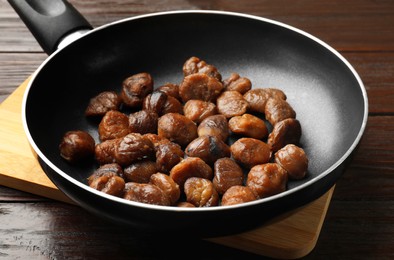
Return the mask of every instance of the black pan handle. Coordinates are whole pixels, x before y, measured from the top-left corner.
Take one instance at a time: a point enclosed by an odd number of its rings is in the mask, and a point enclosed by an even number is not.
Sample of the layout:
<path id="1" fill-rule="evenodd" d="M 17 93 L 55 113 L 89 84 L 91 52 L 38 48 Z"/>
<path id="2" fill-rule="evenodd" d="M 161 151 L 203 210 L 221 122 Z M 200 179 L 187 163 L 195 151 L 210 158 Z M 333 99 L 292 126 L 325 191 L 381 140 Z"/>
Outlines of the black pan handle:
<path id="1" fill-rule="evenodd" d="M 15 10 L 31 32 L 46 53 L 51 54 L 57 49 L 58 45 L 63 38 L 73 32 L 86 29 L 90 30 L 92 27 L 89 23 L 71 4 L 64 0 L 8 0 L 11 5 Z"/>

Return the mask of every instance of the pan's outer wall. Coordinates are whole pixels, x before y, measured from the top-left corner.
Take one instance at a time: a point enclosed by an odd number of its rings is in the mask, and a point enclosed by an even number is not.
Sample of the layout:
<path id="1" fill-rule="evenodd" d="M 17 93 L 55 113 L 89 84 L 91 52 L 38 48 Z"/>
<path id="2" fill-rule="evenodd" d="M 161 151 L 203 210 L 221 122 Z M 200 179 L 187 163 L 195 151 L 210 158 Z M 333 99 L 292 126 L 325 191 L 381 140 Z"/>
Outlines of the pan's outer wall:
<path id="1" fill-rule="evenodd" d="M 36 74 L 25 98 L 25 124 L 33 147 L 41 158 L 41 163 L 47 174 L 59 188 L 83 206 L 105 217 L 137 227 L 156 229 L 157 225 L 152 214 L 158 214 L 165 219 L 173 217 L 172 227 L 188 227 L 201 233 L 215 233 L 232 232 L 233 228 L 227 228 L 228 222 L 238 218 L 255 225 L 278 214 L 311 201 L 326 192 L 336 181 L 345 166 L 345 160 L 352 152 L 366 124 L 366 95 L 358 79 L 346 64 L 329 50 L 306 36 L 277 24 L 242 16 L 214 13 L 184 13 L 180 12 L 165 15 L 149 16 L 138 19 L 131 19 L 98 29 L 51 56 Z M 88 130 L 98 142 L 97 122 L 86 118 L 83 113 L 90 98 L 104 90 L 120 90 L 121 82 L 126 77 L 143 71 L 151 73 L 157 87 L 167 82 L 181 83 L 183 62 L 191 56 L 197 56 L 216 66 L 225 78 L 235 71 L 251 79 L 254 87 L 276 87 L 284 90 L 288 97 L 288 101 L 296 111 L 303 128 L 302 145 L 311 160 L 308 177 L 305 181 L 292 182 L 289 186 L 289 191 L 276 199 L 262 200 L 249 206 L 223 210 L 219 208 L 215 211 L 202 209 L 192 212 L 187 211 L 180 213 L 173 209 L 165 210 L 155 210 L 130 206 L 93 193 L 85 185 L 87 176 L 98 166 L 93 163 L 80 166 L 69 165 L 59 157 L 58 144 L 65 131 L 76 129 Z M 217 222 L 220 215 L 223 224 L 211 225 L 210 230 L 204 229 L 207 223 Z M 103 211 L 103 206 L 112 209 Z M 242 225 L 236 229 L 244 229 Z"/>

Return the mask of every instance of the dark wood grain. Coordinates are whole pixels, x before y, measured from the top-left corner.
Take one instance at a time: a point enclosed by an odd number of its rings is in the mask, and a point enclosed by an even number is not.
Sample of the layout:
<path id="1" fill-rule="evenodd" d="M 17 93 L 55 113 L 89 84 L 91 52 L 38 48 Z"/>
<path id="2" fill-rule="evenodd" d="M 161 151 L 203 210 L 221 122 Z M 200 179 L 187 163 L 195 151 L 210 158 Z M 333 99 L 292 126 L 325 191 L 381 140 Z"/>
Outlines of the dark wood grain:
<path id="1" fill-rule="evenodd" d="M 27 202 L 48 201 L 48 199 L 28 193 L 13 189 L 2 186 L 0 186 L 0 203 L 5 202 L 3 203 L 10 202 Z"/>
<path id="2" fill-rule="evenodd" d="M 132 230 L 128 230 L 123 227 L 114 225 L 96 217 L 78 207 L 62 203 L 46 202 L 39 203 L 0 203 L 0 256 L 9 259 L 23 259 L 43 257 L 43 259 L 163 259 L 181 258 L 183 254 L 190 255 L 191 259 L 236 259 L 244 256 L 250 259 L 259 259 L 258 256 L 204 241 L 196 238 L 173 237 L 169 234 L 163 234 L 163 237 L 135 236 Z"/>
<path id="3" fill-rule="evenodd" d="M 394 179 L 394 134 L 394 117 L 390 116 L 375 116 L 369 118 L 366 130 L 357 152 L 354 157 L 352 163 L 337 184 L 335 193 L 334 200 L 341 200 L 354 201 L 358 200 L 367 201 L 377 200 L 390 202 L 394 201 L 393 183 Z"/>
<path id="4" fill-rule="evenodd" d="M 47 57 L 47 55 L 43 53 L 9 53 L 5 52 L 0 54 L 0 102 L 1 102 L 18 87 L 21 83 L 34 72 Z"/>
<path id="5" fill-rule="evenodd" d="M 366 88 L 369 99 L 369 111 L 371 115 L 379 115 L 386 114 L 393 115 L 394 110 L 394 106 L 393 102 L 394 98 L 394 52 L 388 52 L 350 52 L 342 53 L 347 60 L 352 64 L 360 76 Z"/>
<path id="6" fill-rule="evenodd" d="M 234 11 L 256 15 L 284 22 L 308 32 L 322 39 L 340 51 L 356 50 L 361 51 L 379 51 L 386 50 L 393 51 L 394 29 L 392 21 L 394 6 L 394 2 L 389 0 L 370 1 L 366 0 L 332 1 L 294 1 L 282 0 L 278 1 L 258 0 L 251 0 L 243 1 L 240 5 L 238 0 L 224 1 L 217 0 L 213 1 L 205 0 L 174 0 L 158 1 L 154 0 L 134 1 L 107 1 L 103 0 L 89 1 L 83 1 L 73 0 L 72 2 L 89 21 L 95 27 L 124 18 L 147 13 L 172 10 L 191 9 L 204 9 Z M 0 42 L 0 51 L 42 51 L 38 45 L 5 0 L 0 0 L 0 26 L 2 38 Z"/>
<path id="7" fill-rule="evenodd" d="M 273 1 L 263 0 L 226 1 L 216 0 L 115 1 L 93 0 L 86 1 L 70 0 L 95 27 L 120 19 L 153 12 L 183 9 L 207 9 L 243 12 L 284 22 L 313 34 L 337 49 L 353 66 L 365 84 L 369 99 L 369 116 L 366 131 L 352 162 L 339 180 L 316 247 L 305 259 L 394 259 L 394 253 L 394 1 L 384 0 L 315 1 L 311 0 L 296 1 L 284 0 Z M 179 256 L 180 248 L 193 253 L 194 258 L 215 259 L 253 259 L 258 257 L 243 252 L 197 239 L 187 240 L 180 238 L 151 238 L 136 236 L 130 231 L 106 222 L 78 207 L 61 203 L 0 186 L 0 256 L 9 259 L 43 258 L 48 259 L 108 259 L 114 256 L 118 259 L 159 259 Z M 6 1 L 0 0 L 0 103 L 33 72 L 47 57 Z"/>

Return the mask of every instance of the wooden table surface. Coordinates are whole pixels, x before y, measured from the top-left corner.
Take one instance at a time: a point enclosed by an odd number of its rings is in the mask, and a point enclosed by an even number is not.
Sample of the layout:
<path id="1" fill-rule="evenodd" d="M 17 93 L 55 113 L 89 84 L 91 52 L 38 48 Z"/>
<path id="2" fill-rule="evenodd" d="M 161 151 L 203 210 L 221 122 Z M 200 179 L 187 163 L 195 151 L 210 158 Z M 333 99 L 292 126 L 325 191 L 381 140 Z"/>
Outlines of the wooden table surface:
<path id="1" fill-rule="evenodd" d="M 328 0 L 324 1 L 308 0 L 241 0 L 222 1 L 218 0 L 134 0 L 122 1 L 108 0 L 82 1 L 72 0 L 73 3 L 94 27 L 123 18 L 152 12 L 183 9 L 210 9 L 243 12 L 277 20 L 291 25 L 313 34 L 335 48 L 353 65 L 365 84 L 369 99 L 369 117 L 365 134 L 353 161 L 337 184 L 316 248 L 305 259 L 394 259 L 394 0 Z M 76 206 L 54 201 L 0 186 L 0 258 L 41 259 L 124 259 L 143 259 L 169 258 L 182 251 L 196 258 L 259 258 L 254 255 L 197 239 L 184 241 L 180 238 L 169 239 L 136 237 L 128 231 L 105 222 Z M 0 102 L 9 96 L 47 57 L 6 0 L 0 0 Z"/>

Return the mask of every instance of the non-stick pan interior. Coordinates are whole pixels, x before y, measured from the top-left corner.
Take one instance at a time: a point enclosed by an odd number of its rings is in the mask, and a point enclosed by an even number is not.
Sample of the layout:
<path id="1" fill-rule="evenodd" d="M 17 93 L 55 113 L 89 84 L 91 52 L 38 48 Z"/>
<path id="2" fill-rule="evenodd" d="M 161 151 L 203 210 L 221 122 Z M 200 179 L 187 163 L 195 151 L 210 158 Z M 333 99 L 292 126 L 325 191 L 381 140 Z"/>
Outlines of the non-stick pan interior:
<path id="1" fill-rule="evenodd" d="M 59 168 L 74 178 L 84 183 L 87 177 L 96 166 L 93 162 L 82 166 L 73 166 L 65 162 L 59 155 L 58 145 L 64 133 L 69 130 L 82 129 L 87 130 L 98 140 L 96 129 L 99 122 L 84 117 L 84 111 L 90 98 L 104 90 L 113 90 L 120 91 L 122 80 L 128 76 L 141 72 L 150 72 L 157 87 L 167 82 L 179 83 L 182 79 L 182 65 L 188 57 L 197 56 L 218 68 L 225 79 L 233 71 L 250 79 L 255 87 L 275 87 L 281 89 L 287 94 L 288 100 L 295 110 L 303 130 L 301 144 L 309 157 L 310 165 L 307 179 L 299 182 L 291 182 L 290 189 L 317 177 L 335 165 L 347 153 L 359 134 L 362 127 L 365 113 L 365 97 L 357 79 L 350 68 L 345 64 L 341 58 L 319 43 L 299 32 L 265 20 L 235 15 L 204 13 L 172 13 L 164 15 L 150 16 L 137 19 L 132 19 L 101 28 L 91 33 L 52 56 L 42 68 L 33 82 L 26 101 L 26 121 L 33 140 L 43 155 Z"/>

